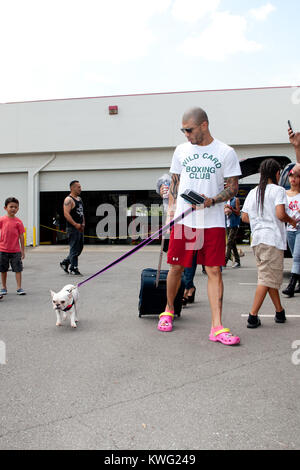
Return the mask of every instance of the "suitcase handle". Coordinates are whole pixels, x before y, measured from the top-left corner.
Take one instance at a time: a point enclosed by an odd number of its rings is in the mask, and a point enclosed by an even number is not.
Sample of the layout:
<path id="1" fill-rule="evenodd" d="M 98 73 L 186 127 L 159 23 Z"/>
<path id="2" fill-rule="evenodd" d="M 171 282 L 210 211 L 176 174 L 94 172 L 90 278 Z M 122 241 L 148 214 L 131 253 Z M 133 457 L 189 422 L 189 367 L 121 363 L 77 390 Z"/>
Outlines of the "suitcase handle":
<path id="1" fill-rule="evenodd" d="M 159 279 L 161 270 L 163 254 L 163 250 L 165 237 L 163 235 L 162 238 L 160 250 L 158 266 L 156 277 L 156 280 L 155 284 L 156 288 L 158 287 L 159 283 Z"/>

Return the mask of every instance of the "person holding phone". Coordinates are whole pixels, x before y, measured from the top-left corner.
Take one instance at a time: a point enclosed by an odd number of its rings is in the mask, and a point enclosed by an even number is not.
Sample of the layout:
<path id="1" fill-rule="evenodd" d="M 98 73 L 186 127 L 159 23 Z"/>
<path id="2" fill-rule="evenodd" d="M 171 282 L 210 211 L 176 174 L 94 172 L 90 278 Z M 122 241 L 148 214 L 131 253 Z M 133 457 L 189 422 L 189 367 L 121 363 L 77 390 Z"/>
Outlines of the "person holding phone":
<path id="1" fill-rule="evenodd" d="M 210 305 L 212 322 L 209 340 L 227 345 L 232 345 L 240 343 L 240 338 L 231 334 L 229 329 L 222 326 L 223 285 L 221 268 L 225 263 L 225 253 L 226 243 L 225 230 L 224 203 L 236 195 L 238 191 L 238 178 L 241 173 L 238 157 L 232 148 L 216 139 L 210 134 L 208 116 L 202 108 L 193 108 L 184 113 L 182 120 L 182 130 L 188 142 L 178 145 L 173 155 L 170 171 L 172 175 L 169 197 L 168 220 L 173 220 L 188 208 L 189 204 L 181 196 L 187 189 L 195 191 L 205 197 L 204 203 L 199 210 L 194 211 L 173 227 L 171 233 L 167 260 L 170 265 L 167 281 L 167 303 L 165 311 L 160 315 L 158 330 L 166 332 L 172 331 L 174 315 L 174 302 L 180 283 L 182 273 L 185 267 L 191 267 L 195 250 L 198 250 L 197 263 L 205 266 L 208 279 L 208 297 Z M 227 184 L 224 189 L 225 178 L 227 178 Z"/>
<path id="2" fill-rule="evenodd" d="M 293 262 L 289 284 L 282 292 L 289 297 L 294 297 L 295 292 L 299 293 L 299 289 L 295 288 L 300 279 L 300 228 L 298 223 L 294 228 L 291 224 L 287 224 L 287 239 L 289 247 L 293 257 Z M 288 202 L 286 211 L 289 216 L 300 221 L 300 170 L 298 169 L 298 165 L 295 165 L 289 173 L 289 177 L 290 189 L 286 191 L 287 198 Z"/>
<path id="3" fill-rule="evenodd" d="M 288 131 L 290 143 L 294 146 L 296 157 L 297 163 L 299 163 L 300 165 L 300 132 L 296 132 L 296 134 L 293 129 L 290 121 L 288 121 L 288 127 L 289 125 Z"/>
<path id="4" fill-rule="evenodd" d="M 297 163 L 291 171 L 289 176 L 289 180 L 291 188 L 287 191 L 287 195 L 289 202 L 288 210 L 291 212 L 300 210 L 300 199 L 297 194 L 300 193 L 300 188 L 295 188 L 300 182 L 296 179 L 300 177 L 300 132 L 294 132 L 291 122 L 288 119 L 288 132 L 291 144 L 294 145 Z M 288 244 L 293 257 L 293 265 L 290 280 L 288 286 L 281 292 L 284 294 L 293 297 L 295 293 L 300 293 L 300 278 L 298 266 L 300 251 L 299 253 L 300 241 L 300 227 L 294 228 L 288 225 L 287 228 L 287 234 Z M 290 199 L 294 198 L 296 199 L 293 203 Z M 300 213 L 296 215 L 300 217 Z"/>

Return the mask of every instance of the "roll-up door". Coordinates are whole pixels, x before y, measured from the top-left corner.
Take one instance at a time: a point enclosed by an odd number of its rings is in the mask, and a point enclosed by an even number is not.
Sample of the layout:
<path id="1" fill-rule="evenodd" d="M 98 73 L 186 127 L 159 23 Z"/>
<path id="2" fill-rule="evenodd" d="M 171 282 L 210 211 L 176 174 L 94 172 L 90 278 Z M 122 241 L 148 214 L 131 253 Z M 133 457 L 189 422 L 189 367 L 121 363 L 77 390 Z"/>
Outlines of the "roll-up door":
<path id="1" fill-rule="evenodd" d="M 14 197 L 18 199 L 20 204 L 19 211 L 17 215 L 22 221 L 25 227 L 27 226 L 28 215 L 27 204 L 28 199 L 27 192 L 27 173 L 0 173 L 0 214 L 5 215 L 6 213 L 3 208 L 6 198 L 10 197 Z"/>

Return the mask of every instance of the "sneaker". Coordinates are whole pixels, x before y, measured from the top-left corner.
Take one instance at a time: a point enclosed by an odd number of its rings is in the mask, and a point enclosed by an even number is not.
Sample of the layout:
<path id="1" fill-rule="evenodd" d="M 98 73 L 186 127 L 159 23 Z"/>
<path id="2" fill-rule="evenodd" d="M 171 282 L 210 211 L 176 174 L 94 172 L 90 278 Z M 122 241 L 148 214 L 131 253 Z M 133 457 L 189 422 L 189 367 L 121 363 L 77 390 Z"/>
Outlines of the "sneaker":
<path id="1" fill-rule="evenodd" d="M 241 267 L 241 266 L 239 262 L 235 262 L 232 266 L 232 268 L 237 268 Z"/>
<path id="2" fill-rule="evenodd" d="M 18 295 L 26 295 L 26 292 L 21 288 L 16 291 Z"/>
<path id="3" fill-rule="evenodd" d="M 6 295 L 7 293 L 7 289 L 3 288 L 0 290 L 0 294 L 2 295 Z"/>
<path id="4" fill-rule="evenodd" d="M 247 324 L 247 328 L 251 328 L 253 329 L 258 327 L 261 326 L 261 322 L 258 316 L 259 315 L 253 315 L 249 314 Z"/>
<path id="5" fill-rule="evenodd" d="M 62 261 L 61 263 L 60 261 L 60 266 L 68 275 L 69 273 L 68 268 L 70 264 L 70 263 L 66 261 Z"/>
<path id="6" fill-rule="evenodd" d="M 79 271 L 77 267 L 75 268 L 70 268 L 69 273 L 75 275 L 80 275 L 80 276 L 82 275 Z"/>

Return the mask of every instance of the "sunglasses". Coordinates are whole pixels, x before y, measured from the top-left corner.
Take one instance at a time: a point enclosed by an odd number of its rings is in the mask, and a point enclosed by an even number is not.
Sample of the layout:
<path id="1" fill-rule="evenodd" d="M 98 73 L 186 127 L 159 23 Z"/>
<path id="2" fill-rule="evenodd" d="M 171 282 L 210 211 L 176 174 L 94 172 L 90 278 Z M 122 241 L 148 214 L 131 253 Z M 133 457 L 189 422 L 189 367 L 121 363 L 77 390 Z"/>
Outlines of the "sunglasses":
<path id="1" fill-rule="evenodd" d="M 196 128 L 181 128 L 181 131 L 184 133 L 188 133 L 189 134 Z"/>

